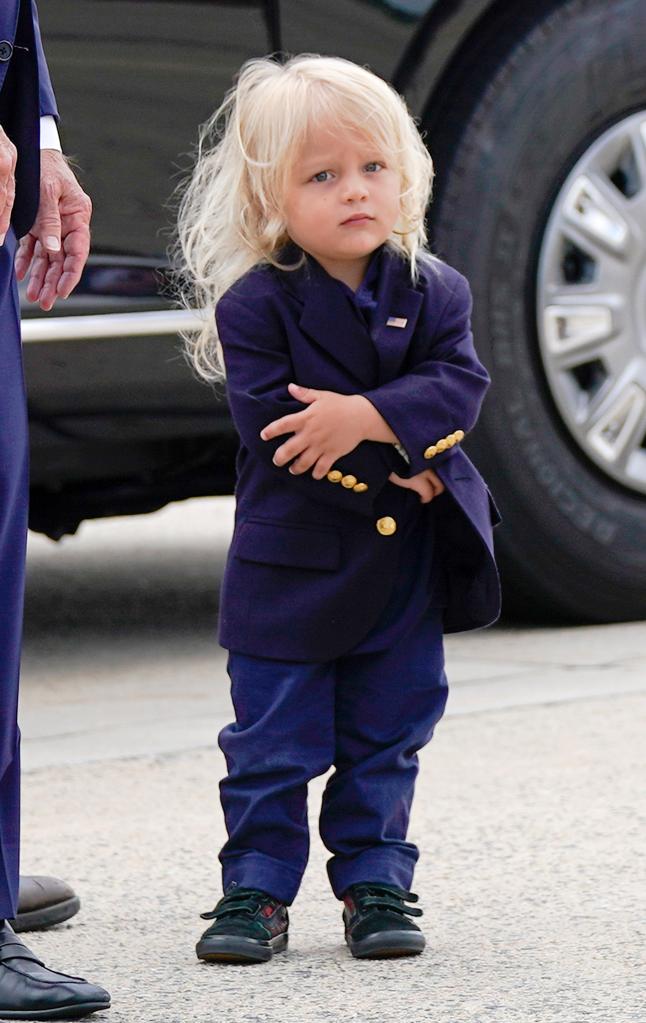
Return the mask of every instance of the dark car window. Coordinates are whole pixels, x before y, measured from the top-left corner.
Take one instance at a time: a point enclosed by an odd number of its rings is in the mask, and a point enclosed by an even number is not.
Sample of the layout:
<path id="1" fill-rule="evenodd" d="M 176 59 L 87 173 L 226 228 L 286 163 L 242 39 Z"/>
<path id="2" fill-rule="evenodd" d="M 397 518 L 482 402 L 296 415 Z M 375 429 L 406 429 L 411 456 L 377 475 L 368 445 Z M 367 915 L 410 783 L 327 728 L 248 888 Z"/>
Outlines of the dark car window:
<path id="1" fill-rule="evenodd" d="M 95 251 L 144 255 L 163 254 L 168 240 L 160 229 L 172 220 L 159 214 L 178 178 L 178 167 L 189 165 L 186 156 L 195 141 L 197 125 L 209 116 L 231 83 L 234 72 L 246 58 L 271 50 L 271 32 L 265 4 L 127 2 L 123 0 L 51 0 L 41 6 L 41 21 L 47 44 L 48 60 L 62 116 L 61 133 L 67 154 L 78 159 L 81 177 L 94 200 L 93 245 Z"/>

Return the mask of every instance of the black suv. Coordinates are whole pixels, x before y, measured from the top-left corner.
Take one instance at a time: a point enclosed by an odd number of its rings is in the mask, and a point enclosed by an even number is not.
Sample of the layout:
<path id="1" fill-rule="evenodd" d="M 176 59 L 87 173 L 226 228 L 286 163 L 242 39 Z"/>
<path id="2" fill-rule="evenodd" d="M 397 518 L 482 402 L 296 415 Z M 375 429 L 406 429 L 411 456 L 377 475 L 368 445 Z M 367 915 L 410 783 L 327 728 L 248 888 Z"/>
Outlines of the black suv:
<path id="1" fill-rule="evenodd" d="M 497 536 L 507 605 L 582 621 L 646 617 L 646 48 L 646 5 L 640 0 L 217 0 L 40 0 L 43 34 L 62 116 L 62 141 L 95 205 L 92 256 L 77 292 L 48 315 L 25 306 L 24 344 L 32 430 L 32 527 L 54 537 L 73 531 L 83 518 L 147 511 L 182 497 L 233 492 L 236 440 L 224 397 L 193 378 L 182 356 L 176 332 L 183 315 L 164 298 L 165 258 L 173 217 L 170 195 L 190 165 L 198 125 L 214 110 L 244 59 L 272 52 L 336 54 L 366 64 L 401 91 L 423 127 L 437 170 L 435 199 L 429 211 L 431 248 L 469 277 L 474 295 L 474 331 L 477 347 L 494 380 L 468 451 L 490 481 L 505 518 Z"/>

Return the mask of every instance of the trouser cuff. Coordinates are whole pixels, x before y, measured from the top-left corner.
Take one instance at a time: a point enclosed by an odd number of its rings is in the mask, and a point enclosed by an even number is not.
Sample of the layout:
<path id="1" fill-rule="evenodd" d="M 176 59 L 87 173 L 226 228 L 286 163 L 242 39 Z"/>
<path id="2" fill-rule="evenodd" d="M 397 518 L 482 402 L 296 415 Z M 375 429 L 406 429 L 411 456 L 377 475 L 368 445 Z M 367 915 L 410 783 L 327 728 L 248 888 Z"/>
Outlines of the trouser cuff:
<path id="1" fill-rule="evenodd" d="M 291 904 L 295 898 L 300 886 L 305 865 L 302 871 L 290 866 L 281 861 L 262 853 L 256 852 L 223 861 L 222 876 L 224 890 L 234 882 L 240 887 L 260 889 L 287 905 Z"/>
<path id="2" fill-rule="evenodd" d="M 328 878 L 335 896 L 341 900 L 344 892 L 349 886 L 357 883 L 371 881 L 394 885 L 409 891 L 412 883 L 415 865 L 419 854 L 417 850 L 412 850 L 410 855 L 394 855 L 374 848 L 363 852 L 350 859 L 333 857 L 327 863 Z"/>

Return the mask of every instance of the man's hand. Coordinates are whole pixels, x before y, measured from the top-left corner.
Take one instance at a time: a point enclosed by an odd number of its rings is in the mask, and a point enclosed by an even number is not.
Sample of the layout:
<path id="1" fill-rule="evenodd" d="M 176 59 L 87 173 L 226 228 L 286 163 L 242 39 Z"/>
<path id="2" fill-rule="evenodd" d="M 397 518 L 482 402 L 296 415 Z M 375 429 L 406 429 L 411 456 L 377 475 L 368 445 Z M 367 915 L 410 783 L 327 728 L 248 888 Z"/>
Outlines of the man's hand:
<path id="1" fill-rule="evenodd" d="M 17 155 L 16 148 L 0 126 L 0 246 L 4 243 L 5 237 L 8 230 L 15 196 L 15 171 Z"/>
<path id="2" fill-rule="evenodd" d="M 389 481 L 401 487 L 411 489 L 419 494 L 421 503 L 428 503 L 435 497 L 442 493 L 445 489 L 444 485 L 437 475 L 431 469 L 427 469 L 422 472 L 408 479 L 400 477 L 395 473 L 391 473 L 389 477 Z"/>
<path id="3" fill-rule="evenodd" d="M 91 201 L 82 189 L 62 154 L 56 150 L 43 149 L 41 153 L 41 179 L 40 204 L 35 222 L 28 234 L 21 239 L 16 259 L 16 274 L 19 281 L 25 277 L 31 264 L 31 272 L 26 294 L 30 301 L 38 302 L 45 312 L 52 308 L 57 298 L 67 298 L 79 280 L 89 254 L 90 236 Z"/>
<path id="4" fill-rule="evenodd" d="M 352 451 L 365 437 L 363 414 L 368 402 L 360 395 L 342 395 L 335 392 L 304 387 L 289 383 L 290 394 L 309 407 L 299 412 L 285 416 L 267 425 L 260 433 L 261 439 L 266 440 L 288 433 L 295 434 L 277 449 L 273 457 L 274 465 L 283 465 L 296 458 L 288 471 L 293 474 L 301 474 L 313 467 L 312 476 L 316 479 L 324 478 L 338 458 Z"/>

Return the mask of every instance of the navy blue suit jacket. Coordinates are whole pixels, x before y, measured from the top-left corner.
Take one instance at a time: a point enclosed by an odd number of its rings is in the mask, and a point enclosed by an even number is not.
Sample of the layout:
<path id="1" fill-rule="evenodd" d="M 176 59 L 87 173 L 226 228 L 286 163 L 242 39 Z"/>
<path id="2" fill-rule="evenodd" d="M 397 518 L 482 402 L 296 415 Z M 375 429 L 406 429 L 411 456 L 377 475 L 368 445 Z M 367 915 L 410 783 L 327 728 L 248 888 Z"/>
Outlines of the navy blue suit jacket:
<path id="1" fill-rule="evenodd" d="M 26 233 L 33 224 L 39 204 L 40 186 L 40 116 L 52 115 L 58 118 L 57 108 L 42 45 L 35 0 L 2 0 L 0 7 L 0 122 L 18 151 L 16 171 L 16 196 L 11 219 L 17 238 Z"/>
<path id="2" fill-rule="evenodd" d="M 227 396 L 239 437 L 235 525 L 221 588 L 219 640 L 223 647 L 252 655 L 295 660 L 325 660 L 345 654 L 366 635 L 386 605 L 395 575 L 402 530 L 391 531 L 419 506 L 418 495 L 389 481 L 391 471 L 408 478 L 431 466 L 445 483 L 446 491 L 424 507 L 433 520 L 437 538 L 434 571 L 445 573 L 447 589 L 444 625 L 447 632 L 491 625 L 500 613 L 499 580 L 493 554 L 492 526 L 501 520 L 486 484 L 453 435 L 473 428 L 490 380 L 475 352 L 470 328 L 471 294 L 466 278 L 442 261 L 422 269 L 419 284 L 412 286 L 408 264 L 386 245 L 381 255 L 374 337 L 336 281 L 310 256 L 305 267 L 288 273 L 264 264 L 251 270 L 228 290 L 217 305 L 216 318 L 226 369 Z M 305 408 L 287 392 L 290 380 L 307 387 L 366 396 L 387 421 L 410 459 L 409 464 L 392 444 L 364 441 L 334 465 L 344 480 L 314 479 L 310 472 L 294 476 L 271 460 L 287 435 L 264 442 L 258 434 L 270 421 Z M 290 244 L 281 257 L 293 262 L 301 251 Z M 435 445 L 447 437 L 451 445 L 438 452 Z"/>

